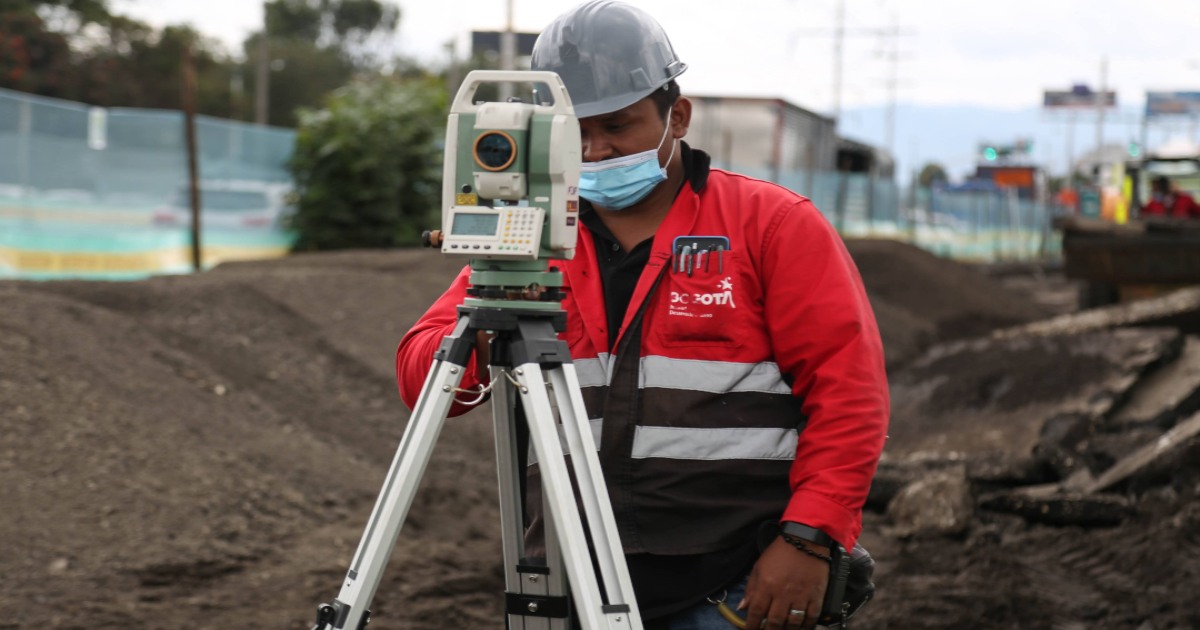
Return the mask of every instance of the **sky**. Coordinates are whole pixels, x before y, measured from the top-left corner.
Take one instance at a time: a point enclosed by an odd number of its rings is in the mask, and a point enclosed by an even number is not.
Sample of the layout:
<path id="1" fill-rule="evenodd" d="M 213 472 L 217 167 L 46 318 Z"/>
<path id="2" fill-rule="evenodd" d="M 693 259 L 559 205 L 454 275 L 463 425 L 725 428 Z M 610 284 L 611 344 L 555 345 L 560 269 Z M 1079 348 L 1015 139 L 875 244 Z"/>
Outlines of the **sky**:
<path id="1" fill-rule="evenodd" d="M 685 94 L 778 97 L 824 115 L 835 109 L 835 29 L 839 5 L 844 7 L 840 95 L 843 131 L 882 146 L 889 139 L 899 161 L 923 160 L 942 143 L 937 128 L 913 127 L 931 111 L 976 118 L 974 130 L 959 138 L 956 155 L 969 157 L 979 142 L 1011 142 L 1009 126 L 1009 117 L 1027 121 L 1032 110 L 1035 129 L 1014 132 L 1046 138 L 1042 151 L 1059 150 L 1042 158 L 1066 164 L 1066 144 L 1081 152 L 1095 145 L 1094 114 L 1078 114 L 1069 143 L 1065 113 L 1040 111 L 1044 90 L 1066 90 L 1079 83 L 1116 90 L 1120 110 L 1106 114 L 1105 142 L 1125 142 L 1136 130 L 1146 90 L 1200 91 L 1200 0 L 826 0 L 632 0 L 663 24 L 679 57 L 690 66 L 679 82 Z M 446 65 L 451 41 L 461 57 L 467 55 L 471 30 L 503 30 L 507 19 L 507 0 L 398 0 L 402 21 L 391 45 L 394 51 L 430 64 Z M 159 26 L 184 22 L 223 42 L 232 53 L 240 50 L 240 42 L 262 22 L 261 3 L 251 0 L 112 0 L 113 9 Z M 514 29 L 534 33 L 575 3 L 562 0 L 512 0 Z M 1194 132 L 1193 124 L 1154 129 L 1156 141 Z M 893 101 L 898 109 L 894 126 L 887 124 L 887 110 Z"/>

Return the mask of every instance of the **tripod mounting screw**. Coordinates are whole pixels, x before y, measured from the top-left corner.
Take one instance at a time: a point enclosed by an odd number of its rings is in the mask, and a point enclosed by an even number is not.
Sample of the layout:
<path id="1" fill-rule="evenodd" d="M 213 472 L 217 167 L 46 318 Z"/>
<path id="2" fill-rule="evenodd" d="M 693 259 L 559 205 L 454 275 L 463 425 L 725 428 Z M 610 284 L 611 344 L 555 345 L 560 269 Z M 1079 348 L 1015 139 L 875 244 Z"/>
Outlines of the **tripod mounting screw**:
<path id="1" fill-rule="evenodd" d="M 537 583 L 538 581 L 538 576 L 536 575 L 529 575 L 528 577 L 528 581 L 532 583 Z"/>
<path id="2" fill-rule="evenodd" d="M 443 392 L 449 392 L 451 391 L 451 387 L 449 386 L 443 386 L 442 389 Z"/>
<path id="3" fill-rule="evenodd" d="M 532 613 L 536 613 L 538 609 L 538 605 L 534 602 L 530 602 L 527 607 L 528 611 Z"/>

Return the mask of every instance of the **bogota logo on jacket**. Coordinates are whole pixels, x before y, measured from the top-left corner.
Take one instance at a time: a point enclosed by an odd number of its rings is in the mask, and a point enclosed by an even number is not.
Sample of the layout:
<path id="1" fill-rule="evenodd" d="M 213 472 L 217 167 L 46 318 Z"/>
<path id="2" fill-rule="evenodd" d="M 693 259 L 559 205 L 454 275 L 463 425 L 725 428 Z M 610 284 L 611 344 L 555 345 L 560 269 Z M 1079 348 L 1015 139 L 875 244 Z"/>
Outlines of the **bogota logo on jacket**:
<path id="1" fill-rule="evenodd" d="M 733 293 L 733 284 L 729 275 L 715 284 L 716 291 L 703 293 L 674 291 L 670 291 L 670 315 L 707 318 L 713 316 L 713 309 L 708 307 L 736 308 Z"/>

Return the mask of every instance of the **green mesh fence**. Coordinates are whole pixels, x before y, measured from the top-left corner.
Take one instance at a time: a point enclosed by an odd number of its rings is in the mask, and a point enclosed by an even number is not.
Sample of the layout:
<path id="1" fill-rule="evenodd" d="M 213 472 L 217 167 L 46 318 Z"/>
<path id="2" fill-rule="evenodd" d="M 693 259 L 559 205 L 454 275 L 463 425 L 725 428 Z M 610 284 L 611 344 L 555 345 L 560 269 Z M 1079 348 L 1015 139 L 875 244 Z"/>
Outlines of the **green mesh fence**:
<path id="1" fill-rule="evenodd" d="M 0 89 L 0 277 L 45 278 L 76 277 L 103 278 L 136 278 L 158 273 L 186 272 L 191 269 L 190 233 L 186 213 L 187 164 L 183 113 L 176 111 L 121 108 L 104 109 Z M 198 167 L 201 181 L 203 261 L 206 267 L 226 260 L 277 255 L 285 253 L 291 239 L 277 221 L 287 210 L 286 190 L 289 179 L 285 166 L 294 145 L 295 131 L 199 116 L 196 120 Z M 224 201 L 232 194 L 241 195 L 239 204 Z"/>
<path id="2" fill-rule="evenodd" d="M 0 277 L 43 278 L 79 277 L 121 279 L 191 271 L 190 231 L 185 188 L 187 171 L 183 115 L 176 111 L 114 108 L 107 110 L 0 89 Z M 1043 259 L 1058 254 L 1059 238 L 1050 232 L 1052 208 L 1002 192 L 972 193 L 901 189 L 895 182 L 856 173 L 758 170 L 733 166 L 733 170 L 778 183 L 810 198 L 842 235 L 903 239 L 942 256 L 975 261 Z M 200 116 L 196 121 L 201 186 L 203 262 L 207 266 L 233 259 L 283 255 L 292 239 L 277 222 L 287 205 L 288 175 L 285 166 L 296 140 L 294 131 Z"/>

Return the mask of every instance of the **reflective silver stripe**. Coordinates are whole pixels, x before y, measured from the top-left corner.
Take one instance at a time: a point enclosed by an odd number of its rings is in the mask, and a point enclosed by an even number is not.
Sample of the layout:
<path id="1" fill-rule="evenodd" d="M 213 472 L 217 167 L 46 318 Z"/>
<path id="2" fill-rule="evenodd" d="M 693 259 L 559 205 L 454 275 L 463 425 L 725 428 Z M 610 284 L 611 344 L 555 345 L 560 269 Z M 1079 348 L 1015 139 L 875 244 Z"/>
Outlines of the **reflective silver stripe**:
<path id="1" fill-rule="evenodd" d="M 602 353 L 595 358 L 577 359 L 573 361 L 580 387 L 598 387 L 607 385 L 611 373 L 609 368 L 610 358 L 609 353 Z"/>
<path id="2" fill-rule="evenodd" d="M 794 460 L 798 439 L 797 429 L 763 428 L 694 428 L 639 426 L 636 430 L 631 456 L 636 459 L 657 458 L 707 460 Z"/>
<path id="3" fill-rule="evenodd" d="M 594 418 L 589 420 L 592 436 L 597 449 L 599 448 L 603 425 L 603 418 Z M 569 455 L 569 449 L 562 426 L 558 425 L 558 433 L 561 446 L 565 455 Z M 527 465 L 533 465 L 537 463 L 537 457 L 532 442 L 530 442 L 528 450 L 528 458 Z"/>
<path id="4" fill-rule="evenodd" d="M 677 359 L 661 356 L 646 356 L 641 359 L 639 387 L 646 388 L 684 389 L 717 393 L 738 392 L 755 392 L 777 394 L 791 394 L 791 389 L 784 381 L 778 365 L 772 362 L 742 363 Z"/>

